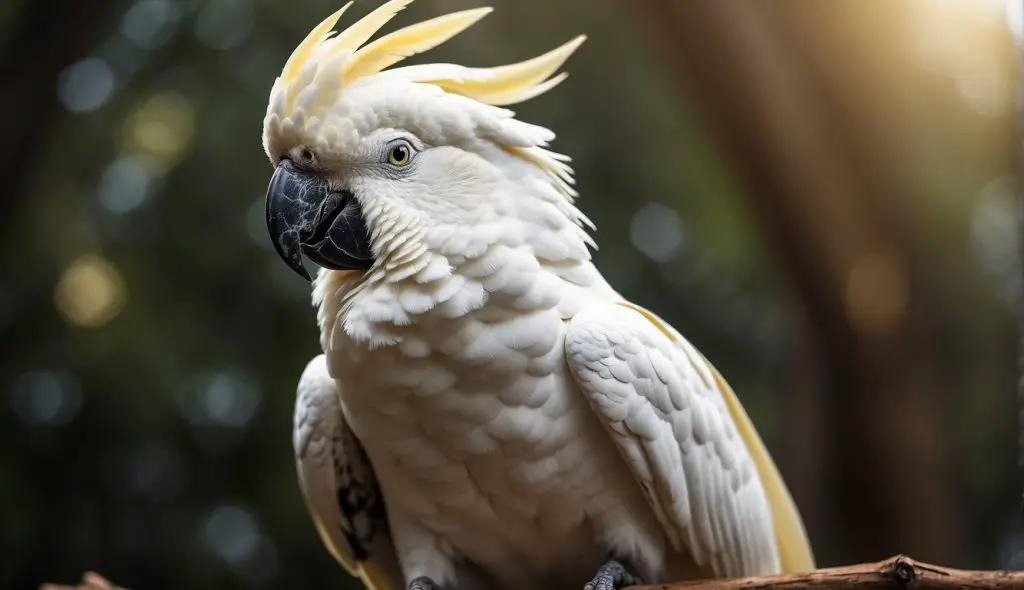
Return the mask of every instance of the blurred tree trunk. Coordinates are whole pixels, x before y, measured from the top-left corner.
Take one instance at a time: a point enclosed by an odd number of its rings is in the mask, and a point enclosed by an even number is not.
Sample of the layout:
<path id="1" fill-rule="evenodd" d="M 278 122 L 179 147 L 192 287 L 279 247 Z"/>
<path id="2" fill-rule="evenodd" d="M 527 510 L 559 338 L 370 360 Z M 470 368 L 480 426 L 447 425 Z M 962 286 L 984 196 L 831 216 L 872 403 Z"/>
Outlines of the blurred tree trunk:
<path id="1" fill-rule="evenodd" d="M 813 542 L 816 530 L 836 540 L 841 561 L 867 561 L 903 551 L 933 562 L 956 564 L 961 527 L 946 449 L 937 422 L 941 370 L 931 349 L 937 309 L 920 288 L 930 270 L 908 218 L 893 207 L 901 201 L 901 187 L 861 109 L 879 106 L 861 101 L 881 74 L 861 57 L 863 47 L 842 45 L 844 37 L 835 33 L 873 5 L 862 3 L 812 3 L 668 2 L 645 0 L 640 6 L 659 37 L 670 65 L 709 122 L 710 130 L 736 165 L 748 196 L 805 310 L 810 347 L 824 364 L 826 384 L 819 404 L 824 423 L 810 430 L 800 427 L 802 407 L 783 417 L 783 431 L 808 437 L 788 444 L 821 445 L 822 438 L 808 436 L 815 430 L 824 434 L 822 490 L 799 489 L 798 484 L 818 478 L 794 476 L 796 499 L 815 496 L 825 504 L 827 523 L 810 523 Z M 903 14 L 894 2 L 887 11 L 872 10 L 870 25 L 861 20 L 881 47 Z M 856 84 L 867 86 L 861 92 L 842 94 Z"/>
<path id="2" fill-rule="evenodd" d="M 1018 441 L 1018 465 L 1024 468 L 1024 266 L 1018 271 L 1022 273 L 1021 288 L 1016 302 L 1017 324 L 1017 364 L 1018 378 L 1017 383 Z M 1018 206 L 1018 249 L 1021 263 L 1024 264 L 1024 135 L 1018 135 L 1014 152 L 1016 168 L 1015 188 Z M 1024 95 L 1024 46 L 1015 52 L 1017 75 L 1016 93 L 1018 98 L 1014 115 L 1020 130 L 1024 130 Z M 1015 8 L 1019 12 L 1024 12 L 1024 2 Z M 1024 503 L 1021 510 L 1024 512 Z"/>
<path id="3" fill-rule="evenodd" d="M 779 400 L 776 413 L 779 438 L 775 459 L 798 506 L 812 542 L 828 534 L 828 529 L 824 528 L 825 499 L 820 493 L 824 488 L 825 448 L 820 444 L 808 444 L 808 441 L 825 441 L 829 435 L 825 419 L 825 404 L 821 394 L 825 376 L 821 368 L 824 363 L 822 351 L 812 345 L 815 336 L 810 329 L 812 323 L 807 316 L 805 308 L 792 305 L 787 310 L 793 319 L 791 330 L 784 342 L 786 349 L 786 373 L 789 377 L 783 399 Z M 819 548 L 815 547 L 818 561 L 823 557 Z"/>
<path id="4" fill-rule="evenodd" d="M 4 114 L 4 127 L 0 137 L 0 178 L 4 179 L 4 198 L 0 199 L 0 219 L 9 224 L 20 218 L 14 212 L 22 201 L 28 180 L 36 170 L 35 164 L 40 149 L 49 138 L 52 127 L 61 111 L 57 98 L 58 74 L 68 65 L 84 55 L 96 37 L 115 3 L 111 0 L 65 1 L 54 2 L 28 1 L 13 13 L 14 23 L 4 27 L 9 33 L 0 56 L 0 113 Z"/>

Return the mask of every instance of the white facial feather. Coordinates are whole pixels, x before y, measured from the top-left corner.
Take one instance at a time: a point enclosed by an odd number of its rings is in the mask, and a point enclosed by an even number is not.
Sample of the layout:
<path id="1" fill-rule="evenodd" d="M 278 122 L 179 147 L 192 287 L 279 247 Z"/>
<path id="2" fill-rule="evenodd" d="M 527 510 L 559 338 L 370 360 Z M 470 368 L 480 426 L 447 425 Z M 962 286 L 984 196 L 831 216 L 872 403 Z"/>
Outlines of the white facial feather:
<path id="1" fill-rule="evenodd" d="M 351 337 L 380 347 L 402 342 L 401 327 L 411 324 L 416 316 L 433 309 L 443 317 L 457 317 L 481 308 L 494 293 L 519 294 L 525 302 L 544 301 L 551 289 L 538 287 L 537 271 L 544 264 L 560 265 L 557 273 L 577 272 L 564 262 L 589 262 L 588 247 L 596 247 L 584 228 L 592 225 L 573 203 L 576 196 L 568 157 L 545 149 L 555 134 L 548 129 L 515 119 L 515 113 L 503 107 L 547 92 L 566 77 L 556 71 L 584 40 L 582 36 L 536 58 L 505 66 L 480 68 L 449 64 L 427 64 L 385 69 L 404 58 L 438 45 L 482 18 L 490 9 L 462 11 L 415 24 L 367 43 L 372 35 L 412 0 L 391 0 L 335 36 L 330 32 L 348 5 L 318 25 L 294 51 L 273 86 L 264 125 L 264 148 L 272 163 L 307 149 L 335 188 L 352 191 L 362 208 L 376 263 L 365 273 L 320 272 L 314 294 L 327 347 L 335 322 Z M 386 166 L 386 142 L 407 135 L 417 147 L 412 162 L 401 169 Z M 461 269 L 477 263 L 476 278 L 467 278 Z M 350 304 L 358 293 L 359 306 Z"/>

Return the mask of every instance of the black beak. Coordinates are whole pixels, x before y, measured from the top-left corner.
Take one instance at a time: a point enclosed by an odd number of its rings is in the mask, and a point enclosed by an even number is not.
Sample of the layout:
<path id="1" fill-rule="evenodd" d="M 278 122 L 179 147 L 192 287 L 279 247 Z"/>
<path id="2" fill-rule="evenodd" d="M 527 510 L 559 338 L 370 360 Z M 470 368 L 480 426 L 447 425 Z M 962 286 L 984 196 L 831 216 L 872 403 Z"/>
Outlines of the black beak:
<path id="1" fill-rule="evenodd" d="M 291 269 L 308 280 L 312 280 L 302 263 L 303 253 L 319 266 L 334 270 L 366 270 L 373 264 L 369 236 L 359 203 L 350 191 L 330 191 L 327 179 L 315 173 L 297 169 L 289 158 L 284 158 L 279 162 L 269 184 L 266 202 L 267 226 L 276 251 Z"/>

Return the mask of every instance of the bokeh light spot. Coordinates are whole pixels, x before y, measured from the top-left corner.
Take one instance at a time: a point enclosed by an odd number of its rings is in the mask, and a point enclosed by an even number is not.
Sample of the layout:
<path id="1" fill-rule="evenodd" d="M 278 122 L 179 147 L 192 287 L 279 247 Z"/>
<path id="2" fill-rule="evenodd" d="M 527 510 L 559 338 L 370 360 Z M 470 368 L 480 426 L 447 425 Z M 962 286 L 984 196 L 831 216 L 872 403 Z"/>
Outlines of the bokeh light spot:
<path id="1" fill-rule="evenodd" d="M 180 411 L 193 426 L 221 426 L 231 428 L 242 428 L 248 425 L 255 416 L 261 402 L 261 394 L 255 382 L 249 377 L 230 370 L 226 370 L 199 377 L 187 385 L 179 399 Z"/>
<path id="2" fill-rule="evenodd" d="M 143 159 L 133 156 L 125 156 L 115 160 L 108 165 L 101 177 L 98 189 L 98 198 L 101 205 L 110 212 L 116 214 L 123 214 L 133 210 L 143 203 L 147 196 L 152 178 L 151 172 Z"/>
<path id="3" fill-rule="evenodd" d="M 140 0 L 131 6 L 123 15 L 120 25 L 120 30 L 123 35 L 142 48 L 150 50 L 158 48 L 169 39 L 173 30 L 172 26 L 177 20 L 179 15 L 177 6 L 166 0 Z"/>
<path id="4" fill-rule="evenodd" d="M 259 531 L 255 520 L 249 512 L 238 506 L 232 505 L 218 506 L 207 518 L 204 528 L 205 537 L 212 550 L 228 562 L 236 563 L 243 561 L 253 553 L 259 538 Z"/>
<path id="5" fill-rule="evenodd" d="M 1009 303 L 1015 303 L 1022 291 L 1020 242 L 1021 238 L 1018 213 L 1020 204 L 1015 194 L 1014 179 L 1009 176 L 1002 176 L 990 182 L 983 188 L 974 204 L 971 219 L 970 247 L 975 260 L 994 283 L 999 294 Z"/>
<path id="6" fill-rule="evenodd" d="M 1015 7 L 1011 9 L 1005 0 L 947 0 L 941 3 L 928 0 L 916 0 L 918 9 L 914 12 L 920 16 L 915 21 L 914 43 L 920 65 L 927 70 L 946 76 L 953 80 L 965 102 L 978 113 L 989 116 L 1000 116 L 1011 106 L 1013 81 L 1010 73 L 1004 70 L 996 51 L 1000 37 L 991 34 L 991 23 L 1001 19 L 1012 35 L 1015 28 L 1013 12 L 1022 10 L 1018 0 Z"/>
<path id="7" fill-rule="evenodd" d="M 121 274 L 109 261 L 97 255 L 89 254 L 76 259 L 64 272 L 59 281 L 55 293 L 55 303 L 59 312 L 66 321 L 76 326 L 94 328 L 103 326 L 117 316 L 126 302 L 127 290 Z"/>
<path id="8" fill-rule="evenodd" d="M 904 270 L 900 262 L 893 254 L 883 251 L 874 251 L 863 254 L 855 260 L 847 276 L 845 295 L 847 312 L 853 324 L 864 333 L 870 335 L 883 335 L 895 328 L 905 312 L 909 299 L 909 287 Z"/>
<path id="9" fill-rule="evenodd" d="M 203 535 L 210 550 L 222 559 L 247 583 L 253 585 L 262 585 L 272 580 L 278 573 L 277 551 L 271 539 L 261 532 L 255 519 L 250 512 L 240 506 L 228 504 L 219 506 L 210 513 L 203 526 Z"/>
<path id="10" fill-rule="evenodd" d="M 176 92 L 168 91 L 153 95 L 140 106 L 126 121 L 127 149 L 143 154 L 161 172 L 177 165 L 193 138 L 195 113 L 191 101 Z"/>
<path id="11" fill-rule="evenodd" d="M 57 426 L 67 424 L 79 414 L 82 403 L 81 389 L 78 383 L 72 376 L 62 372 L 46 371 L 33 371 L 19 376 L 12 384 L 9 391 L 11 407 L 21 420 L 28 424 Z"/>
<path id="12" fill-rule="evenodd" d="M 112 96 L 115 86 L 115 76 L 112 70 L 105 60 L 99 58 L 91 57 L 72 64 L 63 70 L 58 77 L 58 98 L 67 110 L 73 113 L 86 113 L 94 111 L 103 106 Z"/>
<path id="13" fill-rule="evenodd" d="M 630 226 L 630 238 L 635 247 L 642 253 L 657 262 L 669 262 L 677 257 L 684 243 L 683 223 L 676 211 L 660 203 L 650 202 L 641 207 L 632 218 Z"/>

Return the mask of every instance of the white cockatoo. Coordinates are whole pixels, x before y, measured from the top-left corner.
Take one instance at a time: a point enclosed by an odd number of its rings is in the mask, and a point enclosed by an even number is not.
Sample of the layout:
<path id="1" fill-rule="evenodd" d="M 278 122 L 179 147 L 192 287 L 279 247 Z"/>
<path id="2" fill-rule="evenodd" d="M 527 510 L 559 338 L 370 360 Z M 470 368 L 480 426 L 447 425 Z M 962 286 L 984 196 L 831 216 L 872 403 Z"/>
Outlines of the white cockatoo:
<path id="1" fill-rule="evenodd" d="M 319 24 L 292 53 L 271 91 L 264 127 L 264 147 L 274 169 L 266 200 L 268 228 L 277 252 L 291 268 L 308 279 L 303 255 L 321 267 L 312 287 L 323 353 L 311 361 L 299 380 L 294 436 L 300 486 L 323 541 L 343 566 L 375 590 L 613 588 L 643 582 L 812 570 L 815 565 L 800 516 L 767 450 L 734 393 L 708 361 L 669 324 L 617 294 L 591 262 L 590 222 L 576 206 L 569 158 L 547 149 L 553 132 L 516 119 L 505 107 L 548 91 L 566 77 L 556 71 L 583 41 L 582 36 L 534 59 L 502 67 L 480 68 L 443 63 L 393 67 L 398 61 L 442 43 L 489 13 L 488 7 L 451 13 L 366 42 L 411 0 L 390 0 L 338 34 L 331 34 L 345 7 Z"/>

